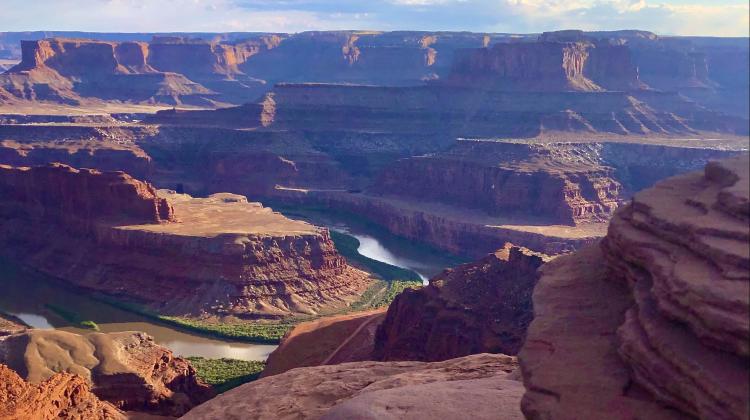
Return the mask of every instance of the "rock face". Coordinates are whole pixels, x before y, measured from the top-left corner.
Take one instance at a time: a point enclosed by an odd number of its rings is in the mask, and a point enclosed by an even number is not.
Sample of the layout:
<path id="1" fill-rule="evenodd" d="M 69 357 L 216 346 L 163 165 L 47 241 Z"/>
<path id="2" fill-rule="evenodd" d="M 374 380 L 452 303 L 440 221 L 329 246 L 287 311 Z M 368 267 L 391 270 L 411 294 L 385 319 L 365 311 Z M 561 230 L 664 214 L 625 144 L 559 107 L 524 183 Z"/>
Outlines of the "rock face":
<path id="1" fill-rule="evenodd" d="M 588 42 L 552 42 L 547 41 L 534 43 L 507 43 L 497 44 L 490 48 L 467 50 L 457 57 L 451 73 L 446 80 L 448 84 L 472 85 L 502 90 L 573 91 L 630 90 L 646 87 L 639 79 L 637 67 L 632 63 L 628 47 L 622 45 L 596 44 Z"/>
<path id="2" fill-rule="evenodd" d="M 33 385 L 26 382 L 13 371 L 6 366 L 0 364 L 0 417 L 8 420 L 47 419 L 62 418 L 74 420 L 124 420 L 126 416 L 110 404 L 101 401 L 90 391 L 90 387 L 83 378 L 77 375 L 66 373 L 59 373 L 37 385 Z"/>
<path id="3" fill-rule="evenodd" d="M 53 384 L 57 387 L 74 386 L 76 390 L 65 392 L 67 396 L 82 398 L 91 390 L 99 399 L 107 401 L 122 410 L 146 412 L 165 415 L 179 416 L 194 406 L 207 400 L 213 395 L 209 386 L 199 381 L 194 370 L 186 360 L 174 356 L 171 351 L 155 344 L 152 338 L 142 333 L 92 333 L 84 336 L 62 331 L 48 330 L 32 330 L 24 333 L 12 335 L 0 341 L 0 362 L 12 369 L 31 384 L 39 384 L 40 390 Z M 99 402 L 99 411 L 111 406 Z"/>
<path id="4" fill-rule="evenodd" d="M 385 317 L 385 308 L 375 310 L 327 317 L 298 324 L 284 336 L 279 345 L 269 356 L 261 376 L 265 377 L 279 374 L 298 367 L 316 366 L 359 361 L 372 360 L 375 340 L 376 330 Z"/>
<path id="5" fill-rule="evenodd" d="M 302 222 L 292 221 L 256 203 L 248 203 L 244 196 L 218 193 L 202 200 L 166 191 L 158 193 L 151 186 L 121 173 L 102 173 L 87 170 L 77 171 L 61 164 L 32 169 L 4 167 L 0 175 L 0 189 L 4 192 L 0 210 L 4 216 L 0 229 L 5 254 L 46 273 L 87 288 L 139 301 L 165 313 L 229 315 L 246 318 L 277 317 L 297 313 L 312 313 L 345 305 L 367 287 L 369 280 L 366 274 L 349 266 L 336 251 L 327 231 Z"/>
<path id="6" fill-rule="evenodd" d="M 438 361 L 478 353 L 500 353 L 514 355 L 519 351 L 524 340 L 527 326 L 531 322 L 533 311 L 531 296 L 538 277 L 537 270 L 548 258 L 525 249 L 508 244 L 503 248 L 478 261 L 462 265 L 454 269 L 450 269 L 430 280 L 430 285 L 418 290 L 407 289 L 395 299 L 388 309 L 387 316 L 377 330 L 374 356 L 376 360 L 409 360 Z"/>
<path id="7" fill-rule="evenodd" d="M 514 91 L 490 90 L 480 88 L 437 85 L 400 87 L 305 83 L 276 85 L 259 103 L 241 107 L 249 115 L 240 122 L 245 127 L 268 127 L 287 130 L 300 129 L 315 131 L 355 130 L 360 131 L 399 131 L 405 134 L 432 133 L 445 135 L 471 137 L 477 136 L 522 138 L 547 136 L 557 132 L 598 133 L 622 135 L 663 135 L 678 134 L 694 136 L 700 131 L 713 131 L 746 135 L 747 131 L 745 120 L 720 114 L 699 106 L 673 93 L 653 91 L 630 92 L 568 91 L 542 92 L 530 90 Z M 182 124 L 197 123 L 206 116 L 200 111 L 182 113 Z M 161 111 L 151 122 L 175 122 L 173 111 Z M 239 114 L 237 109 L 214 110 L 217 119 L 228 119 L 227 114 Z"/>
<path id="8" fill-rule="evenodd" d="M 487 141 L 459 141 L 457 145 L 445 152 L 401 160 L 382 174 L 370 190 L 378 194 L 437 202 L 482 210 L 493 216 L 509 216 L 530 221 L 535 218 L 549 224 L 575 225 L 580 223 L 607 221 L 618 205 L 622 186 L 615 178 L 615 170 L 597 161 L 601 144 L 524 144 Z"/>
<path id="9" fill-rule="evenodd" d="M 166 199 L 158 197 L 155 189 L 150 184 L 139 181 L 122 172 L 103 172 L 87 169 L 78 170 L 66 165 L 53 163 L 48 166 L 29 168 L 0 165 L 0 190 L 4 200 L 12 202 L 25 208 L 36 217 L 79 226 L 86 226 L 97 220 L 107 220 L 117 223 L 155 223 L 175 221 L 174 212 Z"/>
<path id="10" fill-rule="evenodd" d="M 480 354 L 436 363 L 406 362 L 355 362 L 336 365 L 300 368 L 258 380 L 231 390 L 193 409 L 183 419 L 215 419 L 238 418 L 254 419 L 275 418 L 281 419 L 304 418 L 343 419 L 414 419 L 434 416 L 438 418 L 458 418 L 470 411 L 476 419 L 519 419 L 523 417 L 518 410 L 518 401 L 523 387 L 508 374 L 515 368 L 515 358 L 503 355 Z"/>
<path id="11" fill-rule="evenodd" d="M 636 195 L 632 203 L 618 211 L 600 248 L 592 248 L 569 257 L 563 257 L 546 266 L 534 295 L 535 317 L 520 357 L 527 391 L 521 407 L 530 418 L 562 418 L 574 413 L 587 418 L 615 413 L 622 418 L 678 418 L 685 417 L 745 419 L 750 409 L 748 356 L 750 275 L 748 180 L 748 155 L 707 165 L 705 171 L 674 177 Z M 563 326 L 571 333 L 561 334 Z"/>

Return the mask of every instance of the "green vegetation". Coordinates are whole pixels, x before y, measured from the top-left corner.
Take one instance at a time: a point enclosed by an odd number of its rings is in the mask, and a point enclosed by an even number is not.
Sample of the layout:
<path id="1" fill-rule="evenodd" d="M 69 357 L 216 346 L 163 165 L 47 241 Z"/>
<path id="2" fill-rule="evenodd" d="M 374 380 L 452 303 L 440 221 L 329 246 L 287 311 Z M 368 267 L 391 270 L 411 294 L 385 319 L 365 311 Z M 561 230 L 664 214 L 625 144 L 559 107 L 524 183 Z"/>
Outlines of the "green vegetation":
<path id="1" fill-rule="evenodd" d="M 161 323 L 184 330 L 210 336 L 254 343 L 265 343 L 274 344 L 278 343 L 285 333 L 294 326 L 293 323 L 259 323 L 255 322 L 237 323 L 219 323 L 157 314 L 138 305 L 124 302 L 102 295 L 97 295 L 96 299 L 115 307 L 132 312 Z"/>
<path id="2" fill-rule="evenodd" d="M 278 343 L 287 331 L 291 329 L 294 325 L 290 323 L 243 323 L 221 324 L 183 318 L 158 315 L 158 319 L 163 322 L 185 329 L 215 336 L 259 343 Z"/>
<path id="3" fill-rule="evenodd" d="M 56 305 L 50 304 L 43 305 L 51 312 L 61 318 L 67 322 L 79 327 L 83 328 L 92 329 L 98 332 L 99 327 L 94 321 L 90 320 L 85 320 L 81 318 L 78 314 Z"/>
<path id="4" fill-rule="evenodd" d="M 404 291 L 407 288 L 418 289 L 424 286 L 423 285 L 422 281 L 413 281 L 409 280 L 405 281 L 400 280 L 396 280 L 389 283 L 389 286 L 386 294 L 380 299 L 374 303 L 374 308 L 390 305 L 397 295 Z"/>
<path id="5" fill-rule="evenodd" d="M 248 361 L 224 358 L 218 359 L 208 359 L 201 357 L 189 357 L 187 358 L 196 370 L 198 377 L 208 384 L 212 386 L 219 394 L 233 388 L 256 379 L 265 367 L 265 362 L 259 361 Z"/>
<path id="6" fill-rule="evenodd" d="M 367 271 L 371 272 L 388 281 L 399 279 L 414 280 L 420 280 L 419 275 L 414 271 L 398 267 L 363 256 L 358 251 L 360 244 L 359 240 L 353 236 L 343 233 L 334 231 L 330 231 L 332 239 L 339 253 L 352 263 L 364 267 Z"/>
<path id="7" fill-rule="evenodd" d="M 394 280 L 390 282 L 379 281 L 375 283 L 366 290 L 357 302 L 351 305 L 351 310 L 358 311 L 378 308 L 390 305 L 397 295 L 407 288 L 417 289 L 423 287 L 422 281 L 404 280 Z"/>

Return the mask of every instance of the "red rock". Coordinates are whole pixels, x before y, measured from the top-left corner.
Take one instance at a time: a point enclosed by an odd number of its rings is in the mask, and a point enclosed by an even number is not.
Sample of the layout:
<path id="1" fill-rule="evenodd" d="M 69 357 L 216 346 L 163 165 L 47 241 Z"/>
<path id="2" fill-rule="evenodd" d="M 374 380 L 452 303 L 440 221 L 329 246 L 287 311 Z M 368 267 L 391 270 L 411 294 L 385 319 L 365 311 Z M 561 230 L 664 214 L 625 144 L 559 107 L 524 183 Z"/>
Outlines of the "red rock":
<path id="1" fill-rule="evenodd" d="M 126 416 L 110 404 L 99 400 L 91 391 L 89 386 L 84 379 L 77 375 L 66 373 L 59 373 L 36 385 L 29 384 L 19 377 L 15 372 L 4 365 L 0 365 L 0 418 L 11 420 L 44 420 L 60 418 L 75 420 L 124 420 Z"/>
<path id="2" fill-rule="evenodd" d="M 103 172 L 87 169 L 78 170 L 63 164 L 54 163 L 47 166 L 30 168 L 26 167 L 18 168 L 0 164 L 0 190 L 3 195 L 3 200 L 13 202 L 36 216 L 55 221 L 90 227 L 93 222 L 104 220 L 116 223 L 154 223 L 174 221 L 173 209 L 164 198 L 157 197 L 155 188 L 149 184 L 135 179 L 122 172 Z"/>
<path id="3" fill-rule="evenodd" d="M 269 356 L 261 377 L 276 375 L 298 367 L 315 366 L 359 361 L 372 360 L 375 341 L 376 330 L 385 317 L 385 308 L 368 311 L 325 317 L 317 320 L 304 322 L 297 325 L 284 336 L 279 345 Z"/>
<path id="4" fill-rule="evenodd" d="M 225 419 L 229 418 L 258 419 L 326 418 L 330 419 L 417 418 L 433 417 L 458 418 L 469 413 L 476 419 L 520 419 L 523 415 L 517 410 L 522 386 L 510 374 L 516 367 L 515 358 L 504 355 L 479 354 L 436 363 L 408 362 L 357 362 L 326 366 L 297 368 L 278 375 L 263 378 L 228 391 L 188 412 L 182 419 Z"/>
<path id="5" fill-rule="evenodd" d="M 525 337 L 526 329 L 532 318 L 531 294 L 538 277 L 536 271 L 548 258 L 525 249 L 507 244 L 504 248 L 476 262 L 469 263 L 446 271 L 430 280 L 430 285 L 418 290 L 407 289 L 396 298 L 389 307 L 385 320 L 380 324 L 376 335 L 374 356 L 376 360 L 409 360 L 438 361 L 478 353 L 500 353 L 514 355 L 519 351 Z"/>
<path id="6" fill-rule="evenodd" d="M 523 402 L 524 413 L 531 418 L 565 418 L 572 415 L 585 417 L 656 418 L 690 417 L 730 419 L 746 419 L 750 410 L 750 370 L 748 366 L 748 338 L 750 334 L 750 255 L 748 155 L 706 165 L 705 171 L 673 177 L 635 195 L 631 203 L 616 212 L 602 246 L 562 258 L 546 266 L 534 295 L 535 315 L 520 357 L 527 390 Z"/>
<path id="7" fill-rule="evenodd" d="M 499 43 L 490 48 L 468 50 L 456 58 L 452 71 L 446 80 L 448 84 L 461 85 L 474 85 L 503 90 L 555 91 L 589 91 L 642 89 L 645 85 L 638 80 L 638 69 L 631 61 L 628 47 L 601 43 L 579 42 L 538 42 L 534 43 Z"/>
<path id="8" fill-rule="evenodd" d="M 83 335 L 54 330 L 31 330 L 24 333 L 9 336 L 0 341 L 0 362 L 22 375 L 26 381 L 44 387 L 48 382 L 74 377 L 80 390 L 73 393 L 87 393 L 89 389 L 100 399 L 111 403 L 122 410 L 148 412 L 165 415 L 179 416 L 194 406 L 214 396 L 210 387 L 200 381 L 191 365 L 184 359 L 174 356 L 170 350 L 155 344 L 152 338 L 143 333 L 126 332 L 120 333 L 94 333 Z"/>
<path id="9" fill-rule="evenodd" d="M 298 314 L 311 314 L 341 308 L 357 298 L 370 282 L 367 274 L 348 265 L 337 252 L 327 230 L 287 218 L 257 203 L 248 203 L 244 196 L 217 194 L 201 199 L 166 191 L 157 193 L 149 184 L 135 180 L 122 172 L 105 173 L 89 170 L 78 171 L 63 165 L 29 169 L 0 167 L 1 212 L 5 216 L 0 223 L 0 241 L 4 242 L 3 253 L 36 269 L 83 287 L 145 303 L 155 310 L 180 315 L 228 315 L 245 318 L 275 318 Z"/>

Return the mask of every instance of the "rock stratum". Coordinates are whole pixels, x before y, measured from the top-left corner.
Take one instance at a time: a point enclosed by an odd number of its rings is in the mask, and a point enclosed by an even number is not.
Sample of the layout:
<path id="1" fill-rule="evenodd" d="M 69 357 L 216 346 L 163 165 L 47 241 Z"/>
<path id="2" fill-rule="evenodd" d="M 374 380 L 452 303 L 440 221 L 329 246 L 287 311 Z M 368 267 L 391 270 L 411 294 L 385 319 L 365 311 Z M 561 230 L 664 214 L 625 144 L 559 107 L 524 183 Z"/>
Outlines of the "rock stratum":
<path id="1" fill-rule="evenodd" d="M 304 418 L 327 419 L 416 419 L 434 416 L 441 418 L 458 418 L 471 411 L 473 419 L 523 419 L 518 406 L 518 400 L 523 387 L 511 373 L 518 364 L 513 356 L 480 354 L 439 362 L 356 362 L 327 366 L 305 367 L 257 380 L 229 391 L 195 408 L 186 414 L 182 419 L 222 419 L 233 418 L 256 419 L 274 418 L 283 419 Z"/>
<path id="2" fill-rule="evenodd" d="M 617 212 L 601 245 L 561 258 L 545 266 L 533 297 L 535 313 L 520 359 L 527 391 L 522 402 L 523 411 L 529 418 L 552 418 L 614 416 L 621 418 L 681 418 L 688 417 L 734 419 L 746 418 L 750 409 L 748 357 L 750 275 L 749 220 L 748 155 L 708 164 L 704 171 L 674 177 L 635 195 L 631 203 Z"/>
<path id="3" fill-rule="evenodd" d="M 533 314 L 531 295 L 538 278 L 537 270 L 549 257 L 508 244 L 503 248 L 480 260 L 450 269 L 430 279 L 430 284 L 420 289 L 406 289 L 390 305 L 386 316 L 378 328 L 373 356 L 375 360 L 408 360 L 437 361 L 479 353 L 501 353 L 511 355 L 518 353 L 524 341 L 527 326 L 531 321 Z"/>
<path id="4" fill-rule="evenodd" d="M 215 194 L 206 198 L 196 198 L 168 191 L 156 191 L 150 184 L 137 180 L 122 172 L 100 172 L 54 164 L 46 167 L 0 167 L 1 210 L 3 217 L 0 229 L 5 254 L 29 266 L 78 286 L 143 303 L 160 312 L 177 314 L 234 316 L 244 318 L 271 318 L 303 313 L 310 314 L 345 305 L 369 284 L 368 275 L 349 266 L 336 251 L 327 230 L 286 218 L 257 203 L 249 203 L 243 195 Z"/>
<path id="5" fill-rule="evenodd" d="M 73 399 L 69 408 L 73 414 L 78 404 L 82 409 L 99 410 L 99 417 L 92 411 L 91 418 L 117 418 L 117 410 L 141 412 L 172 416 L 178 416 L 214 396 L 210 387 L 200 381 L 191 365 L 184 359 L 174 356 L 170 350 L 155 344 L 152 338 L 143 333 L 128 332 L 116 333 L 94 333 L 83 335 L 53 330 L 32 330 L 22 333 L 11 335 L 0 340 L 0 362 L 15 372 L 32 386 L 38 386 L 38 398 L 54 398 L 58 395 Z M 34 408 L 31 402 L 15 409 Z M 69 409 L 61 404 L 60 410 Z"/>
<path id="6" fill-rule="evenodd" d="M 22 420 L 37 419 L 42 420 L 60 418 L 75 420 L 123 420 L 127 418 L 119 410 L 110 404 L 99 400 L 90 390 L 90 386 L 79 376 L 67 373 L 59 373 L 37 385 L 29 384 L 6 366 L 0 364 L 0 417 L 9 420 Z"/>
<path id="7" fill-rule="evenodd" d="M 311 31 L 294 34 L 273 33 L 135 34 L 64 32 L 0 33 L 0 58 L 23 60 L 16 68 L 11 67 L 0 83 L 0 100 L 63 103 L 86 103 L 94 100 L 196 105 L 211 107 L 228 103 L 239 104 L 254 100 L 280 82 L 341 83 L 398 86 L 422 85 L 436 82 L 459 83 L 511 90 L 526 90 L 623 91 L 649 89 L 677 92 L 709 108 L 748 119 L 748 45 L 742 38 L 664 37 L 646 31 L 556 31 L 540 35 L 452 32 Z"/>

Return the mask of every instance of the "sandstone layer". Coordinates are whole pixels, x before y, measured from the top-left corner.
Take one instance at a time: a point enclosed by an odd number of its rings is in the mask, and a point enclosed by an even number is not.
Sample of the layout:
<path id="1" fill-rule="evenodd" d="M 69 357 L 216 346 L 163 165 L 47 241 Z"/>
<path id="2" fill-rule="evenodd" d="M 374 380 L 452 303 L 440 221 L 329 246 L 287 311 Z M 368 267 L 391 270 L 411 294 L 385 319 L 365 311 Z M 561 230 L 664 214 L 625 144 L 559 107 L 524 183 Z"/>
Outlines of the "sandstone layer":
<path id="1" fill-rule="evenodd" d="M 416 362 L 357 362 L 326 366 L 300 368 L 258 380 L 231 390 L 193 409 L 183 419 L 258 419 L 271 418 L 286 419 L 299 418 L 322 419 L 419 419 L 427 417 L 448 418 L 460 418 L 470 412 L 476 419 L 522 419 L 518 404 L 523 386 L 508 374 L 516 368 L 515 358 L 503 355 L 480 354 L 441 362 L 430 363 Z"/>
<path id="2" fill-rule="evenodd" d="M 336 251 L 327 230 L 286 218 L 257 203 L 248 203 L 244 196 L 217 194 L 201 199 L 166 191 L 156 192 L 151 185 L 134 179 L 123 173 L 102 173 L 91 170 L 75 170 L 62 164 L 47 167 L 23 168 L 3 167 L 0 175 L 3 221 L 0 225 L 5 254 L 41 271 L 80 286 L 144 303 L 157 311 L 185 315 L 231 315 L 244 318 L 275 317 L 301 313 L 308 314 L 346 305 L 370 282 L 366 274 L 349 266 Z"/>
<path id="3" fill-rule="evenodd" d="M 451 73 L 447 78 L 447 83 L 476 85 L 502 90 L 572 91 L 635 90 L 641 89 L 646 86 L 639 80 L 638 69 L 632 62 L 628 46 L 580 41 L 576 42 L 560 42 L 544 38 L 540 43 L 507 43 L 497 44 L 490 48 L 463 50 L 455 61 Z"/>
<path id="4" fill-rule="evenodd" d="M 110 404 L 101 401 L 90 391 L 90 387 L 82 377 L 73 374 L 65 373 L 58 373 L 37 385 L 33 385 L 26 382 L 13 371 L 6 366 L 0 364 L 0 417 L 9 420 L 48 420 L 61 418 L 75 420 L 124 420 L 126 416 Z"/>
<path id="5" fill-rule="evenodd" d="M 283 337 L 279 345 L 269 356 L 261 377 L 276 375 L 298 367 L 316 366 L 368 360 L 373 360 L 376 330 L 385 317 L 386 308 L 343 315 L 330 316 L 319 319 L 298 324 Z"/>
<path id="6" fill-rule="evenodd" d="M 0 341 L 0 362 L 12 369 L 31 384 L 38 384 L 42 389 L 57 382 L 57 386 L 64 386 L 67 380 L 78 390 L 68 391 L 66 395 L 79 395 L 84 398 L 89 389 L 101 400 L 107 401 L 122 410 L 178 416 L 213 396 L 210 387 L 199 380 L 192 366 L 184 359 L 174 356 L 170 350 L 155 344 L 152 338 L 143 333 L 126 332 L 120 333 L 94 333 L 82 335 L 52 330 L 33 330 L 9 336 Z M 105 408 L 109 404 L 99 404 Z"/>
<path id="7" fill-rule="evenodd" d="M 537 280 L 537 269 L 549 258 L 507 243 L 503 248 L 478 261 L 447 270 L 431 279 L 429 285 L 420 289 L 406 289 L 389 306 L 387 316 L 378 328 L 375 344 L 374 360 L 409 360 L 438 361 L 478 353 L 499 353 L 515 355 L 520 349 L 533 314 L 531 295 Z"/>
<path id="8" fill-rule="evenodd" d="M 748 194 L 748 155 L 707 165 L 705 171 L 674 177 L 636 195 L 631 203 L 617 212 L 602 245 L 559 259 L 544 267 L 534 295 L 535 316 L 520 356 L 527 391 L 521 404 L 525 414 L 532 418 L 551 418 L 615 416 L 619 418 L 680 418 L 689 417 L 739 419 L 747 417 L 750 409 L 748 360 L 750 259 L 748 220 L 750 213 Z"/>

